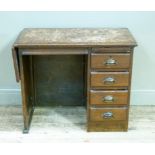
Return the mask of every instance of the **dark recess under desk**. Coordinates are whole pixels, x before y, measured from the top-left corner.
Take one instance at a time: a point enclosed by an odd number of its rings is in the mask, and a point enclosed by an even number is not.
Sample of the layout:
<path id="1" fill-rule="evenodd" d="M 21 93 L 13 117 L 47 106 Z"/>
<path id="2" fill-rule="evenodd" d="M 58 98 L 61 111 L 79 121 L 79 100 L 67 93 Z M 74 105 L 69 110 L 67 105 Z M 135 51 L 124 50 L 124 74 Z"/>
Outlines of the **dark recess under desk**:
<path id="1" fill-rule="evenodd" d="M 69 105 L 76 105 L 80 106 L 82 105 L 86 105 L 85 78 L 85 67 L 86 61 L 84 61 L 85 57 L 84 55 L 48 55 L 46 56 L 33 56 L 34 66 L 34 75 L 36 98 L 36 105 L 41 106 L 51 106 L 62 105 L 60 106 Z"/>

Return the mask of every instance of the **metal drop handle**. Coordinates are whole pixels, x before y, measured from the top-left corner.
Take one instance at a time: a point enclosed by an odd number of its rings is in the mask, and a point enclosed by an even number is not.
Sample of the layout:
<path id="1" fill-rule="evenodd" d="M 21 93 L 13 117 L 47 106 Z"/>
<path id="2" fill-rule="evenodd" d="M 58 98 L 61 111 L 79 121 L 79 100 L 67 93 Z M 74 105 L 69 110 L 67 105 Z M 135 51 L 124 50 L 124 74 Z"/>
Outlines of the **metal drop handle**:
<path id="1" fill-rule="evenodd" d="M 115 83 L 115 79 L 112 77 L 108 77 L 106 78 L 102 81 L 106 84 L 111 84 Z"/>
<path id="2" fill-rule="evenodd" d="M 104 113 L 103 114 L 103 118 L 112 118 L 113 117 L 113 113 L 111 112 L 106 112 Z"/>
<path id="3" fill-rule="evenodd" d="M 114 97 L 110 95 L 103 97 L 102 101 L 105 102 L 114 102 Z"/>
<path id="4" fill-rule="evenodd" d="M 117 61 L 115 59 L 111 58 L 107 59 L 109 60 L 105 60 L 107 61 L 103 64 L 108 65 L 116 65 L 117 63 Z"/>

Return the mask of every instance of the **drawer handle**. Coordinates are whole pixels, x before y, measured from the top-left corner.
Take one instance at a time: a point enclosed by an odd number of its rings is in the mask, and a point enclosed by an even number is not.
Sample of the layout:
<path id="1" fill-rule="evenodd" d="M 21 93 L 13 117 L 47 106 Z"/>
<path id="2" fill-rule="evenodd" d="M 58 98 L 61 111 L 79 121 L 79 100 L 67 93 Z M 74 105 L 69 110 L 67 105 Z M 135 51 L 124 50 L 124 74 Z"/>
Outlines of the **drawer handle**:
<path id="1" fill-rule="evenodd" d="M 107 61 L 103 64 L 108 65 L 116 65 L 117 63 L 115 59 L 111 58 L 107 59 L 109 60 L 105 60 Z"/>
<path id="2" fill-rule="evenodd" d="M 104 113 L 103 114 L 103 118 L 112 118 L 113 117 L 113 113 L 111 112 L 106 112 Z"/>
<path id="3" fill-rule="evenodd" d="M 106 84 L 111 84 L 115 83 L 115 79 L 112 77 L 108 77 L 106 78 L 102 81 Z"/>
<path id="4" fill-rule="evenodd" d="M 110 95 L 103 97 L 103 100 L 101 101 L 106 102 L 114 102 L 114 97 Z"/>

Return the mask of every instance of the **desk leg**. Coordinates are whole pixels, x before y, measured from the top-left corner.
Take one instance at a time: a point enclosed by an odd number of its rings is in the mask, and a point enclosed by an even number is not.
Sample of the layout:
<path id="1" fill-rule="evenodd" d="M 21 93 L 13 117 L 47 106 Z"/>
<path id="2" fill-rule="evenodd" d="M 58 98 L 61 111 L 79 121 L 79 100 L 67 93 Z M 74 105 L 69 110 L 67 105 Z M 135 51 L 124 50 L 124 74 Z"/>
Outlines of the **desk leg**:
<path id="1" fill-rule="evenodd" d="M 23 133 L 28 133 L 29 131 L 30 126 L 31 122 L 34 109 L 34 103 L 33 86 L 32 88 L 33 82 L 31 81 L 33 81 L 32 77 L 31 73 L 32 75 L 31 62 L 31 57 L 29 56 L 23 56 L 21 51 L 21 53 L 19 57 L 20 63 L 20 67 L 21 83 L 22 99 L 23 112 L 24 126 Z"/>

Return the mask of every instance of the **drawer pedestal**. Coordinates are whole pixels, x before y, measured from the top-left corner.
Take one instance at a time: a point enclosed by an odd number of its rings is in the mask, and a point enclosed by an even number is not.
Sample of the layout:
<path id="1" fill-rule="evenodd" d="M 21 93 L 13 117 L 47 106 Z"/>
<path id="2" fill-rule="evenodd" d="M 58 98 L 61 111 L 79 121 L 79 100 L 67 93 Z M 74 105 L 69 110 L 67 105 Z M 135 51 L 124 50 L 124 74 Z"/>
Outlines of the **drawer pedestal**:
<path id="1" fill-rule="evenodd" d="M 128 119 L 130 91 L 131 76 L 132 66 L 132 50 L 122 48 L 116 49 L 118 48 L 108 48 L 108 53 L 106 49 L 98 49 L 92 50 L 91 55 L 91 60 L 90 75 L 89 73 L 90 79 L 90 89 L 89 93 L 90 97 L 88 114 L 89 112 L 88 123 L 88 131 L 127 131 L 128 127 Z"/>

